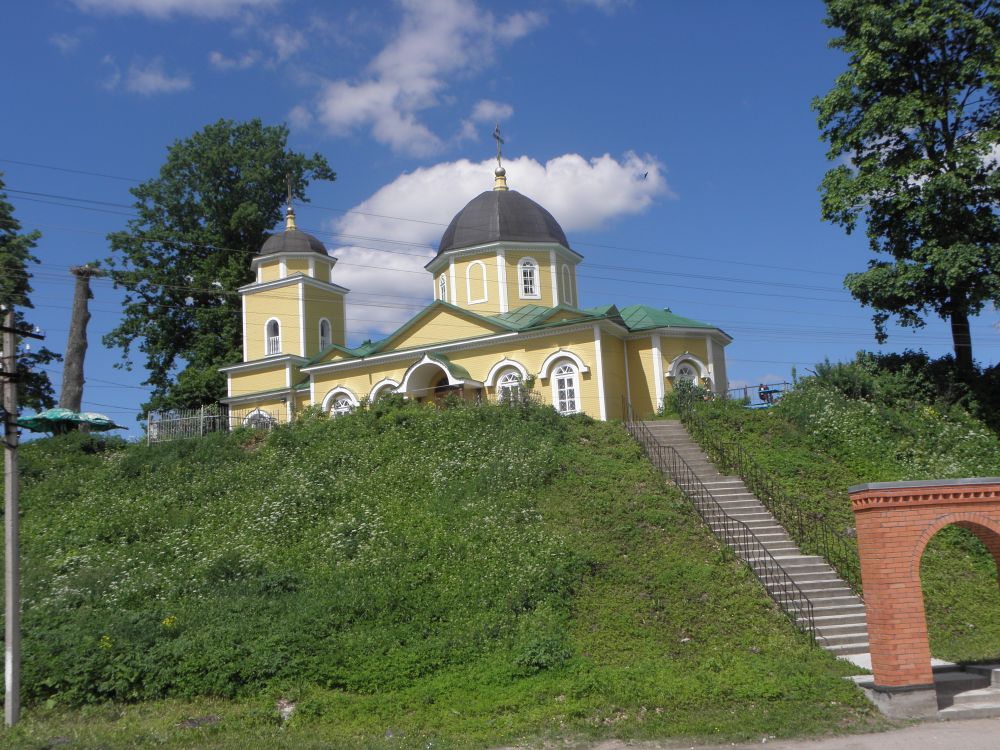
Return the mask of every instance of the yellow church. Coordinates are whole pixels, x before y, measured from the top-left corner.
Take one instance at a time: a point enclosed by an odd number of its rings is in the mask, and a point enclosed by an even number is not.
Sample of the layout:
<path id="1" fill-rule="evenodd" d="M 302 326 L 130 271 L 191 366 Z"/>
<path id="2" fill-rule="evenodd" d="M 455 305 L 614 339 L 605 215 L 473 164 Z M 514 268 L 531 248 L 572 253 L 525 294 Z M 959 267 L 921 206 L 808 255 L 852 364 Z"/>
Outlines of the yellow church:
<path id="1" fill-rule="evenodd" d="M 453 218 L 443 235 L 436 256 L 426 266 L 435 300 L 386 338 L 349 348 L 346 341 L 346 300 L 349 290 L 336 283 L 335 259 L 318 239 L 297 229 L 293 209 L 288 205 L 285 230 L 269 237 L 251 263 L 257 279 L 239 289 L 242 301 L 243 362 L 222 368 L 229 386 L 225 403 L 246 422 L 289 421 L 305 407 L 316 406 L 335 417 L 393 392 L 418 401 L 437 401 L 448 393 L 470 400 L 518 400 L 527 394 L 564 414 L 583 413 L 602 420 L 622 417 L 622 396 L 627 397 L 638 415 L 653 414 L 676 382 L 689 378 L 717 393 L 727 388 L 724 348 L 733 340 L 718 327 L 646 305 L 583 307 L 575 274 L 584 257 L 572 249 L 559 223 L 544 207 L 508 187 L 505 172 L 498 159 L 493 188 L 475 197 Z"/>

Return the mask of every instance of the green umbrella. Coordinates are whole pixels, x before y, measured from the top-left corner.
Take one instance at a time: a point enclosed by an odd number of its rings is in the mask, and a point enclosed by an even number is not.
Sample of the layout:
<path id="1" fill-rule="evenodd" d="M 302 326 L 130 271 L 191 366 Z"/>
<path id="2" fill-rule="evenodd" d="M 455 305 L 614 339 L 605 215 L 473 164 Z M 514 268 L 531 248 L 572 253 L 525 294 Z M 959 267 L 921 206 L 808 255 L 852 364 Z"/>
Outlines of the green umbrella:
<path id="1" fill-rule="evenodd" d="M 28 417 L 23 417 L 17 420 L 17 425 L 36 432 L 51 432 L 59 435 L 66 432 L 76 425 L 88 425 L 92 431 L 105 431 L 113 429 L 127 429 L 114 423 L 111 419 L 104 415 L 90 412 L 76 412 L 72 410 L 61 408 L 53 408 Z"/>

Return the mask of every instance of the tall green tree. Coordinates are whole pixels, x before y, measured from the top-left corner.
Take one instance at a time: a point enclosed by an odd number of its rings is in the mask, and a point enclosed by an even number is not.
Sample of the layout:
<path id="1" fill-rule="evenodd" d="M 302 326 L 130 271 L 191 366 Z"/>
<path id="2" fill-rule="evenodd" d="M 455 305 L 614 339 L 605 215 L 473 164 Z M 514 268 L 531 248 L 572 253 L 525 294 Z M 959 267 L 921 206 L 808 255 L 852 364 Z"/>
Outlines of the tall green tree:
<path id="1" fill-rule="evenodd" d="M 0 175 L 0 308 L 4 313 L 9 309 L 14 309 L 16 329 L 29 331 L 33 328 L 24 315 L 23 308 L 32 308 L 29 266 L 39 260 L 31 253 L 41 235 L 37 230 L 21 235 L 21 226 L 13 214 L 13 207 L 7 200 L 2 172 Z M 40 410 L 55 405 L 53 386 L 47 373 L 38 368 L 57 360 L 61 357 L 33 340 L 27 340 L 19 348 L 17 358 L 18 402 L 20 406 Z M 0 314 L 0 324 L 4 318 Z"/>
<path id="2" fill-rule="evenodd" d="M 877 341 L 886 340 L 886 323 L 894 317 L 902 326 L 922 327 L 932 313 L 950 322 L 956 362 L 967 375 L 974 369 L 969 320 L 989 303 L 1000 301 L 1000 103 L 1000 13 L 994 0 L 827 0 L 827 25 L 842 32 L 830 45 L 849 54 L 848 66 L 829 93 L 814 102 L 823 138 L 829 143 L 828 158 L 842 163 L 827 172 L 822 184 L 822 216 L 852 232 L 863 216 L 871 249 L 878 255 L 864 272 L 848 274 L 844 284 L 863 305 L 873 308 Z"/>
<path id="3" fill-rule="evenodd" d="M 123 367 L 131 368 L 133 347 L 143 353 L 152 394 L 144 409 L 190 408 L 225 397 L 225 381 L 217 368 L 242 360 L 241 302 L 235 290 L 252 280 L 249 261 L 281 217 L 286 194 L 286 179 L 290 177 L 293 196 L 303 201 L 310 180 L 335 180 L 335 175 L 322 155 L 307 156 L 288 149 L 286 126 L 266 126 L 256 119 L 242 124 L 223 119 L 168 147 L 166 160 L 157 177 L 132 189 L 137 217 L 128 222 L 128 230 L 108 235 L 113 252 L 110 274 L 116 285 L 125 289 L 122 323 L 104 337 L 104 344 L 123 348 Z"/>

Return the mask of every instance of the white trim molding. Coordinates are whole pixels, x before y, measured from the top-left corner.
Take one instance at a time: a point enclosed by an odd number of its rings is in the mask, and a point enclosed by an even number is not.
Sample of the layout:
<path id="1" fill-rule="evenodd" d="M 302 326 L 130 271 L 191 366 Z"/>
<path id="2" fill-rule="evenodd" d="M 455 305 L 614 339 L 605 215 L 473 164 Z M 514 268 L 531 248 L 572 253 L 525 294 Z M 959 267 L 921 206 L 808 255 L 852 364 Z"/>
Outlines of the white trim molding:
<path id="1" fill-rule="evenodd" d="M 711 374 L 709 370 L 703 361 L 695 355 L 686 351 L 673 359 L 670 363 L 666 377 L 671 378 L 675 378 L 678 367 L 685 362 L 689 362 L 697 368 L 699 378 L 703 379 L 710 378 Z"/>
<path id="2" fill-rule="evenodd" d="M 568 264 L 563 262 L 561 270 L 562 295 L 562 301 L 569 305 L 573 305 L 572 285 L 571 282 L 572 275 Z"/>
<path id="3" fill-rule="evenodd" d="M 518 261 L 517 270 L 517 284 L 518 294 L 520 299 L 541 299 L 541 289 L 540 264 L 533 256 L 525 256 Z M 533 286 L 534 290 L 531 294 L 525 293 L 524 274 L 524 268 L 529 265 L 533 268 Z"/>
<path id="4" fill-rule="evenodd" d="M 352 403 L 353 407 L 357 407 L 360 402 L 355 394 L 348 387 L 341 385 L 337 385 L 328 392 L 324 398 L 322 404 L 322 409 L 324 413 L 328 412 L 331 403 L 335 397 L 342 395 L 346 396 Z"/>
<path id="5" fill-rule="evenodd" d="M 538 375 L 543 379 L 549 379 L 549 372 L 554 364 L 561 359 L 569 359 L 575 364 L 580 374 L 588 373 L 589 369 L 578 355 L 566 349 L 559 349 L 546 357 L 542 364 Z"/>
<path id="6" fill-rule="evenodd" d="M 709 375 L 710 382 L 714 385 L 716 381 L 715 372 L 715 365 L 713 347 L 713 342 L 711 336 L 706 335 L 706 350 L 708 358 L 708 363 L 707 367 Z"/>
<path id="7" fill-rule="evenodd" d="M 386 377 L 374 384 L 369 392 L 368 398 L 370 403 L 374 403 L 379 391 L 390 387 L 394 392 L 398 391 L 400 384 L 399 382 L 391 378 Z"/>
<path id="8" fill-rule="evenodd" d="M 419 360 L 410 366 L 406 371 L 402 382 L 397 389 L 399 393 L 404 393 L 409 389 L 410 383 L 410 379 L 416 370 L 426 365 L 431 364 L 437 367 L 444 372 L 448 380 L 449 386 L 463 385 L 461 386 L 483 387 L 483 383 L 470 379 L 456 379 L 449 370 L 443 363 L 427 354 L 426 354 Z"/>
<path id="9" fill-rule="evenodd" d="M 454 259 L 451 259 L 449 267 L 450 300 L 446 300 L 456 305 L 458 304 L 457 293 L 457 289 L 455 267 Z"/>
<path id="10" fill-rule="evenodd" d="M 653 334 L 652 339 L 653 373 L 654 377 L 656 402 L 654 406 L 654 411 L 658 412 L 662 407 L 664 402 L 664 379 L 662 363 L 661 342 L 659 334 Z"/>
<path id="11" fill-rule="evenodd" d="M 552 306 L 555 307 L 560 303 L 559 292 L 559 284 L 557 274 L 557 257 L 555 251 L 551 249 L 550 254 L 550 269 L 552 292 Z"/>
<path id="12" fill-rule="evenodd" d="M 597 324 L 594 325 L 595 361 L 595 367 L 598 391 L 599 409 L 599 416 L 602 421 L 606 421 L 607 417 L 605 398 L 604 380 L 603 373 L 601 327 Z"/>
<path id="13" fill-rule="evenodd" d="M 300 349 L 300 356 L 306 357 L 306 330 L 305 311 L 304 288 L 301 284 L 298 287 L 299 317 Z"/>
<path id="14" fill-rule="evenodd" d="M 503 247 L 498 247 L 497 252 L 498 284 L 499 288 L 500 312 L 504 313 L 508 311 L 507 280 L 505 251 Z"/>
<path id="15" fill-rule="evenodd" d="M 505 358 L 494 364 L 489 371 L 483 383 L 488 387 L 494 387 L 496 379 L 503 370 L 512 368 L 518 371 L 523 381 L 529 377 L 527 369 L 520 363 L 512 359 Z"/>
<path id="16" fill-rule="evenodd" d="M 470 305 L 488 302 L 488 277 L 486 265 L 483 261 L 478 259 L 470 262 L 466 268 L 467 301 Z M 472 274 L 474 266 L 481 269 L 482 279 L 482 296 L 477 298 L 473 299 L 471 287 L 472 281 Z"/>

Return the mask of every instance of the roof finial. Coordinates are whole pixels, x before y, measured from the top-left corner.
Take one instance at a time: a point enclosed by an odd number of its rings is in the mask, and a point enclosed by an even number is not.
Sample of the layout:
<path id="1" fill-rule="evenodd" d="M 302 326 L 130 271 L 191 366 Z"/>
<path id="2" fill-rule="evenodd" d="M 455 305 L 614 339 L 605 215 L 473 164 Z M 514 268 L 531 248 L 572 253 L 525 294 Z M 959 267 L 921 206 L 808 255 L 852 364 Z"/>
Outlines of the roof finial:
<path id="1" fill-rule="evenodd" d="M 291 178 L 289 174 L 286 174 L 287 203 L 286 212 L 286 224 L 285 231 L 293 231 L 297 229 L 294 211 L 292 204 L 292 195 Z"/>
<path id="2" fill-rule="evenodd" d="M 499 123 L 497 121 L 493 136 L 497 143 L 497 167 L 495 171 L 495 178 L 494 191 L 502 190 L 503 191 L 509 190 L 506 181 L 506 172 L 501 163 L 501 145 L 505 142 L 501 136 Z"/>

